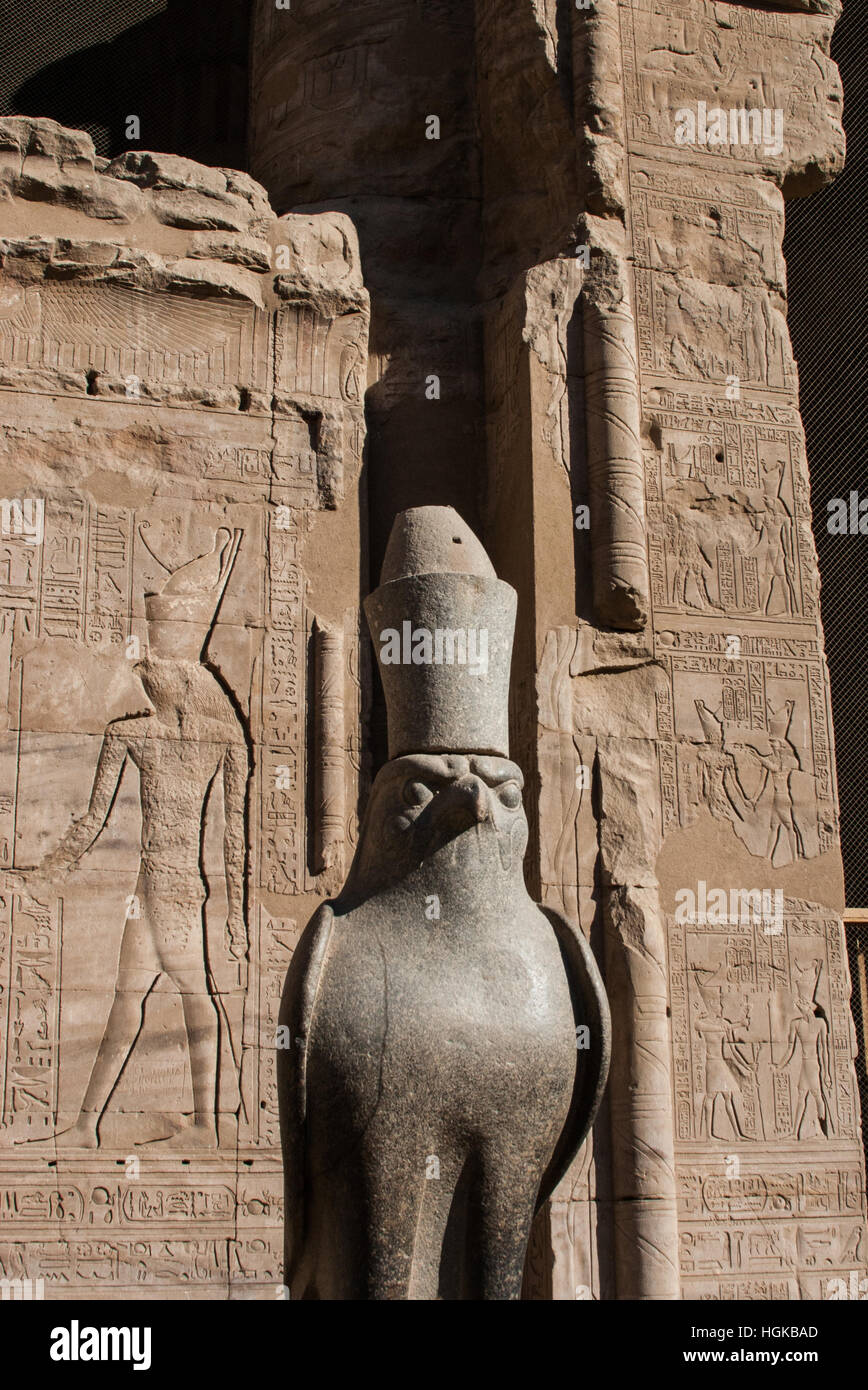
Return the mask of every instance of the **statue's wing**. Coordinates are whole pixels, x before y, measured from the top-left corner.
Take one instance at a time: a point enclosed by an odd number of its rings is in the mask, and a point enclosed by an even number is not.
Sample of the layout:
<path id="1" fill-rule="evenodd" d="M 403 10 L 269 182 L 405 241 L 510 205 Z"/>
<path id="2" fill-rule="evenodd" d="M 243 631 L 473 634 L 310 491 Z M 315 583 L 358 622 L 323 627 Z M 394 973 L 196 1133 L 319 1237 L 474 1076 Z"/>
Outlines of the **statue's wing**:
<path id="1" fill-rule="evenodd" d="M 285 1192 L 285 1283 L 293 1288 L 305 1250 L 305 1136 L 307 1109 L 306 1080 L 308 1043 L 316 1000 L 333 923 L 333 912 L 330 902 L 324 902 L 310 920 L 297 945 L 286 977 L 279 1018 L 280 1025 L 287 1028 L 288 1046 L 279 1048 L 277 1066 Z"/>
<path id="2" fill-rule="evenodd" d="M 608 1003 L 602 979 L 593 954 L 581 931 L 559 912 L 540 904 L 540 909 L 552 924 L 559 942 L 571 990 L 576 1025 L 588 1028 L 588 1049 L 577 1048 L 577 1063 L 575 1085 L 567 1119 L 540 1187 L 537 1205 L 537 1211 L 550 1196 L 566 1172 L 593 1124 L 607 1080 L 611 1048 L 611 1023 Z"/>

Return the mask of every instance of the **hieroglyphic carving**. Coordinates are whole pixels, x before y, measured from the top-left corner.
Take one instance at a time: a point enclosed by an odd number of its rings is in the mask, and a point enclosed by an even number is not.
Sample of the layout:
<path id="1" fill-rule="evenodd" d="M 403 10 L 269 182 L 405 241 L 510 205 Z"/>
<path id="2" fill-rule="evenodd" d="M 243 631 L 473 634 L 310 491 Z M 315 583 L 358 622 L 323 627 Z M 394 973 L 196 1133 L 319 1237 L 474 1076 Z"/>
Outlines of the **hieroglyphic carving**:
<path id="1" fill-rule="evenodd" d="M 848 1286 L 853 1272 L 864 1264 L 863 1179 L 859 1167 L 843 1158 L 805 1168 L 804 1163 L 765 1152 L 761 1158 L 742 1161 L 736 1173 L 734 1155 L 724 1156 L 716 1162 L 691 1155 L 680 1174 L 681 1251 L 682 1281 L 686 1297 L 704 1299 L 827 1299 L 832 1297 L 836 1278 Z"/>
<path id="2" fill-rule="evenodd" d="M 44 559 L 41 577 L 39 616 L 40 633 L 46 636 L 79 639 L 84 635 L 87 535 L 88 514 L 85 503 L 73 496 L 58 502 L 56 506 L 47 510 L 44 548 Z"/>
<path id="3" fill-rule="evenodd" d="M 728 876 L 750 850 L 763 888 L 814 859 L 834 866 L 837 824 L 827 681 L 818 631 L 818 584 L 795 366 L 785 324 L 784 209 L 780 190 L 805 193 L 841 162 L 838 77 L 828 55 L 831 18 L 685 0 L 596 0 L 592 14 L 573 16 L 577 130 L 590 170 L 582 240 L 611 248 L 631 266 L 639 466 L 648 560 L 655 680 L 640 675 L 642 653 L 612 649 L 607 633 L 580 628 L 571 651 L 549 631 L 541 666 L 539 748 L 543 869 L 551 895 L 573 900 L 586 921 L 600 899 L 607 922 L 607 981 L 616 1021 L 612 1088 L 615 1288 L 675 1296 L 664 1240 L 618 1240 L 619 1145 L 626 1176 L 657 1166 L 666 1146 L 641 1144 L 654 1127 L 650 1110 L 631 1118 L 626 1095 L 673 1091 L 678 1140 L 660 1196 L 680 1185 L 681 1291 L 699 1297 L 824 1297 L 820 1269 L 838 1273 L 863 1262 L 864 1197 L 856 1138 L 846 971 L 839 924 L 821 908 L 826 955 L 820 972 L 807 954 L 809 907 L 792 906 L 780 936 L 730 928 L 729 985 L 718 991 L 669 931 L 669 978 L 655 982 L 652 964 L 665 976 L 667 953 L 654 894 L 657 873 L 715 880 L 718 847 Z M 759 1219 L 752 1184 L 792 1167 L 792 1146 L 803 1141 L 825 1150 L 821 1185 L 841 1177 L 840 1197 L 826 1203 L 840 1215 L 840 1237 L 804 1221 L 771 1229 Z M 780 150 L 676 143 L 676 110 L 698 104 L 769 108 L 784 119 Z M 653 745 L 664 849 L 659 861 L 647 857 L 651 830 L 635 836 L 625 770 L 600 754 L 617 732 L 637 767 Z M 557 1297 L 573 1297 L 565 1270 L 593 1262 L 568 1244 L 582 1238 L 579 1212 L 562 1193 L 555 1257 Z M 654 1088 L 651 1059 L 667 1030 L 653 1019 L 665 999 L 673 1009 L 673 1081 Z M 597 835 L 597 863 L 582 863 L 581 832 L 584 802 L 595 808 L 585 834 Z M 718 1193 L 727 1181 L 733 1210 L 744 1196 L 743 1229 L 734 1234 Z M 593 764 L 593 795 L 572 784 L 570 763 Z M 684 1193 L 711 1172 L 707 1206 L 685 1206 Z M 762 992 L 775 999 L 764 1030 L 776 1039 L 772 1066 L 760 1024 Z M 738 1149 L 744 1178 L 722 1177 L 724 1152 Z M 634 1068 L 624 1068 L 633 1038 L 654 1039 Z M 554 673 L 572 688 L 557 708 L 550 697 Z M 649 790 L 645 809 L 654 817 L 658 798 Z M 833 866 L 823 888 L 835 892 Z M 688 990 L 695 1009 L 684 1022 Z M 685 1037 L 696 1054 L 684 1062 Z"/>
<path id="4" fill-rule="evenodd" d="M 711 633 L 684 628 L 678 633 L 664 629 L 657 633 L 657 646 L 668 670 L 671 693 L 657 709 L 660 739 L 674 740 L 662 756 L 665 813 L 669 824 L 692 825 L 699 806 L 706 805 L 714 817 L 729 823 L 744 845 L 756 856 L 768 857 L 776 867 L 826 852 L 835 842 L 837 830 L 834 778 L 830 754 L 828 703 L 817 640 L 809 635 L 768 636 L 743 632 Z"/>
<path id="5" fill-rule="evenodd" d="M 660 841 L 655 748 L 649 734 L 649 693 L 665 689 L 642 661 L 620 659 L 616 676 L 597 677 L 613 661 L 601 652 L 590 655 L 589 632 L 558 628 L 548 634 L 539 672 L 541 801 L 553 847 L 544 864 L 547 897 L 566 901 L 589 931 L 597 903 L 602 924 L 607 982 L 615 1029 L 608 1107 L 610 1122 L 616 1297 L 671 1298 L 678 1293 L 676 1199 L 665 934 L 653 869 Z M 597 799 L 597 832 L 587 835 L 593 824 L 591 798 Z M 613 704 L 618 708 L 617 724 L 611 719 Z M 605 709 L 607 724 L 597 723 Z M 641 1260 L 629 1256 L 640 1248 Z"/>
<path id="6" fill-rule="evenodd" d="M 43 1138 L 57 1117 L 59 1044 L 59 993 L 62 929 L 62 901 L 48 894 L 42 899 L 4 882 L 0 895 L 0 1084 L 3 1093 L 0 1105 L 0 1129 L 18 1138 Z"/>
<path id="7" fill-rule="evenodd" d="M 299 935 L 299 928 L 296 921 L 274 917 L 260 907 L 252 954 L 252 977 L 256 982 L 256 997 L 245 1018 L 245 1047 L 259 1060 L 250 1080 L 250 1100 L 246 1108 L 251 1128 L 250 1141 L 257 1146 L 271 1147 L 279 1143 L 279 1126 L 275 1047 L 281 994 L 286 971 Z"/>
<path id="8" fill-rule="evenodd" d="M 826 680 L 818 634 L 817 579 L 795 369 L 784 319 L 783 208 L 778 191 L 748 170 L 775 172 L 781 183 L 799 166 L 833 167 L 842 152 L 841 130 L 831 103 L 838 79 L 828 58 L 827 22 L 737 6 L 619 0 L 630 172 L 630 210 L 645 440 L 645 473 L 655 645 L 667 682 L 657 693 L 656 730 L 664 825 L 669 835 L 695 826 L 704 809 L 774 873 L 834 849 L 837 825 Z M 835 1274 L 864 1258 L 857 1234 L 864 1196 L 856 1161 L 847 983 L 839 923 L 794 905 L 779 925 L 670 925 L 668 933 L 683 1292 L 698 1297 L 823 1297 L 819 1267 Z M 759 1194 L 788 1163 L 795 1143 L 822 1145 L 851 1176 L 840 1234 L 824 1250 L 820 1229 L 778 1219 L 803 1208 Z M 675 111 L 701 103 L 728 108 L 769 108 L 769 127 L 781 116 L 781 148 L 705 143 L 675 147 Z M 715 881 L 712 848 L 686 875 Z"/>
<path id="9" fill-rule="evenodd" d="M 156 177 L 178 180 L 170 239 L 175 256 L 187 240 L 190 258 L 170 263 L 148 248 L 54 239 L 56 209 L 26 207 L 46 236 L 1 244 L 0 382 L 10 423 L 0 454 L 5 498 L 0 536 L 0 1219 L 0 1277 L 43 1277 L 48 1296 L 161 1296 L 183 1287 L 211 1297 L 272 1297 L 280 1282 L 281 1191 L 274 1063 L 276 1004 L 297 934 L 287 908 L 293 895 L 328 892 L 313 860 L 306 649 L 312 624 L 304 550 L 314 514 L 341 508 L 341 565 L 329 567 L 326 600 L 344 644 L 339 683 L 345 698 L 345 807 L 329 833 L 336 862 L 354 835 L 360 770 L 359 545 L 346 545 L 358 522 L 357 480 L 363 447 L 367 309 L 353 227 L 341 214 L 274 219 L 260 189 L 244 175 L 228 175 L 259 218 L 248 236 L 212 238 L 185 228 L 208 220 L 200 189 L 214 182 L 212 171 L 153 154 Z M 269 280 L 268 235 L 293 247 L 291 270 Z M 289 338 L 276 325 L 297 311 L 314 336 Z M 203 1145 L 210 1151 L 192 1181 L 190 1152 Z M 327 520 L 317 542 L 329 549 Z"/>
<path id="10" fill-rule="evenodd" d="M 85 499 L 70 492 L 63 497 L 53 497 L 44 503 L 44 540 L 37 548 L 13 537 L 4 540 L 2 552 L 4 582 L 0 581 L 0 602 L 4 607 L 22 611 L 24 631 L 38 630 L 39 635 L 84 640 L 93 648 L 106 649 L 119 646 L 128 632 L 128 616 L 131 610 L 132 538 L 130 514 L 120 507 L 89 505 Z"/>
<path id="11" fill-rule="evenodd" d="M 741 1276 L 724 1287 L 732 1297 L 757 1297 L 755 1280 L 778 1276 L 790 1297 L 829 1297 L 827 1279 L 848 1274 L 863 1260 L 863 1178 L 847 1144 L 858 1136 L 857 1100 L 852 1064 L 855 1045 L 839 919 L 820 916 L 809 904 L 787 900 L 779 923 L 668 921 L 676 1133 L 680 1159 L 681 1259 L 689 1296 L 706 1296 L 714 1276 Z"/>
<path id="12" fill-rule="evenodd" d="M 829 99 L 831 94 L 840 98 L 840 80 L 827 48 L 830 21 L 782 13 L 751 5 L 728 5 L 725 26 L 719 22 L 718 7 L 710 0 L 674 0 L 664 5 L 660 0 L 619 0 L 621 18 L 628 131 L 633 146 L 659 155 L 661 149 L 674 151 L 675 111 L 705 101 L 712 107 L 782 111 L 786 136 L 785 149 L 765 148 L 737 143 L 707 144 L 690 152 L 698 164 L 705 160 L 752 168 L 776 166 L 784 170 L 804 152 L 814 152 L 824 136 L 840 150 L 843 144 L 840 122 Z"/>
<path id="13" fill-rule="evenodd" d="M 801 462 L 801 440 L 796 432 L 746 424 L 724 426 L 720 421 L 694 420 L 692 430 L 681 417 L 670 425 L 668 416 L 655 412 L 652 418 L 662 446 L 658 456 L 646 454 L 646 477 L 650 493 L 649 518 L 655 527 L 651 543 L 652 589 L 656 610 L 740 613 L 765 617 L 817 616 L 808 525 L 797 484 Z"/>
<path id="14" fill-rule="evenodd" d="M 360 373 L 364 363 L 364 322 L 360 313 L 352 311 L 336 317 L 326 316 L 313 303 L 297 303 L 279 310 L 276 339 L 276 383 L 279 389 L 300 397 L 335 398 L 360 405 L 364 388 Z"/>
<path id="15" fill-rule="evenodd" d="M 782 234 L 783 208 L 778 194 L 764 185 L 720 175 L 712 191 L 704 187 L 682 169 L 649 160 L 636 170 L 631 200 L 632 230 L 637 264 L 650 271 L 664 271 L 696 278 L 714 278 L 722 273 L 735 281 L 780 286 L 784 272 L 780 243 Z M 651 360 L 651 324 L 642 322 L 643 361 Z"/>
<path id="16" fill-rule="evenodd" d="M 304 577 L 297 559 L 301 526 L 296 512 L 278 516 L 272 511 L 269 516 L 268 547 L 268 631 L 265 640 L 261 687 L 261 723 L 264 744 L 260 764 L 260 883 L 272 893 L 304 890 L 305 852 L 302 829 L 304 824 L 305 748 L 301 722 L 301 701 L 306 679 L 307 625 L 304 604 Z"/>
<path id="17" fill-rule="evenodd" d="M 773 1139 L 827 1143 L 856 1134 L 855 1089 L 852 1076 L 853 1034 L 841 954 L 839 920 L 816 918 L 785 904 L 780 922 L 762 924 L 751 920 L 717 923 L 669 922 L 676 1126 L 679 1141 L 765 1142 Z"/>
<path id="18" fill-rule="evenodd" d="M 737 378 L 741 383 L 782 391 L 795 391 L 796 375 L 784 317 L 763 291 L 714 285 L 687 276 L 637 270 L 637 301 L 649 308 L 640 362 L 647 373 L 692 380 L 726 382 L 728 378 Z"/>
<path id="19" fill-rule="evenodd" d="M 0 365 L 76 370 L 143 382 L 263 387 L 265 382 L 267 315 L 250 305 L 204 302 L 189 298 L 179 302 L 170 317 L 163 312 L 161 296 L 117 285 L 48 285 L 8 291 L 0 313 Z"/>
<path id="20" fill-rule="evenodd" d="M 228 1245 L 225 1239 L 184 1239 L 173 1234 L 167 1238 L 93 1238 L 55 1240 L 33 1239 L 23 1243 L 0 1244 L 0 1264 L 6 1277 L 32 1277 L 29 1272 L 38 1270 L 45 1281 L 47 1296 L 67 1297 L 71 1289 L 78 1289 L 83 1297 L 99 1298 L 103 1289 L 109 1293 L 122 1289 L 141 1291 L 149 1287 L 218 1289 L 221 1283 L 226 1284 L 228 1273 Z"/>
<path id="21" fill-rule="evenodd" d="M 129 615 L 132 610 L 132 559 L 133 538 L 131 517 L 122 509 L 111 507 L 92 507 L 89 552 L 90 564 L 88 580 L 85 628 L 87 641 L 92 647 L 104 649 L 120 646 L 128 634 Z"/>

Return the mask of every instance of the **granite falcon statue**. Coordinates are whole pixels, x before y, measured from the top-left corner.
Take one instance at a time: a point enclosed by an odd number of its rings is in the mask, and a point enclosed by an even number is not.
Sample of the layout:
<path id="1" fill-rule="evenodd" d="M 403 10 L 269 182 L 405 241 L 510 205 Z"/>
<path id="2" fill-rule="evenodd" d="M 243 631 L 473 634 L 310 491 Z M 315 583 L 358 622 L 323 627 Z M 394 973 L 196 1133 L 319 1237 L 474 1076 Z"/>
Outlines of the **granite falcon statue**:
<path id="1" fill-rule="evenodd" d="M 591 1125 L 608 1072 L 609 1016 L 602 983 L 585 938 L 563 916 L 533 904 L 524 885 L 523 860 L 528 838 L 520 770 L 507 756 L 505 715 L 516 594 L 497 578 L 474 534 L 449 508 L 419 508 L 398 516 L 384 563 L 383 582 L 365 604 L 375 641 L 411 619 L 414 642 L 450 619 L 450 631 L 486 628 L 487 669 L 446 661 L 382 667 L 388 705 L 390 758 L 375 779 L 353 863 L 341 895 L 318 909 L 299 942 L 285 985 L 280 1024 L 288 1045 L 277 1053 L 286 1194 L 286 1281 L 293 1299 L 517 1299 L 533 1215 L 565 1172 Z"/>

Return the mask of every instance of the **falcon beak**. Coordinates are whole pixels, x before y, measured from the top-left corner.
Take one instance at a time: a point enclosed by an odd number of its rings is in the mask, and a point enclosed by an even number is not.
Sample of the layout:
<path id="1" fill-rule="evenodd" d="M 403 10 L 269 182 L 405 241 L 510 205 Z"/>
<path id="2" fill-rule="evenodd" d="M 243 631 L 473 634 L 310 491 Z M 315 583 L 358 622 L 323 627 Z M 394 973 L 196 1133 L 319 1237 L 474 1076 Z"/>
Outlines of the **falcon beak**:
<path id="1" fill-rule="evenodd" d="M 424 854 L 429 854 L 449 841 L 490 820 L 489 800 L 486 786 L 476 777 L 469 775 L 457 780 L 440 791 L 417 822 Z"/>
<path id="2" fill-rule="evenodd" d="M 474 824 L 480 824 L 490 818 L 487 790 L 483 783 L 475 776 L 467 776 L 458 780 L 450 790 L 455 800 L 456 805 L 466 809 L 471 813 Z"/>

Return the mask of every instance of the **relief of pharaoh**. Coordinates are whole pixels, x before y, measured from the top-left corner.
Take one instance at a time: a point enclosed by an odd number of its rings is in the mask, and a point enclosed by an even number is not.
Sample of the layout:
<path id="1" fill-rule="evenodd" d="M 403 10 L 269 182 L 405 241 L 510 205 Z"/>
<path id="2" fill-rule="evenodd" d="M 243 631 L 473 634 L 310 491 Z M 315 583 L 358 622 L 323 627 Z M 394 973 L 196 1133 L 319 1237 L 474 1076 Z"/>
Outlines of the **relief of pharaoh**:
<path id="1" fill-rule="evenodd" d="M 144 1002 L 161 975 L 168 976 L 180 995 L 188 1044 L 194 1107 L 193 1124 L 182 1131 L 183 1147 L 215 1148 L 219 1031 L 218 999 L 207 961 L 203 909 L 207 894 L 201 867 L 205 814 L 211 787 L 221 778 L 225 815 L 224 852 L 230 955 L 243 961 L 247 948 L 244 905 L 245 863 L 245 808 L 249 763 L 245 732 L 231 698 L 201 658 L 240 545 L 241 532 L 218 529 L 213 550 L 175 569 L 158 593 L 145 595 L 149 647 L 147 657 L 134 666 L 153 711 L 111 721 L 105 732 L 87 813 L 75 822 L 40 868 L 53 876 L 74 868 L 105 828 L 128 759 L 138 770 L 142 819 L 140 871 L 123 929 L 114 999 L 75 1126 L 53 1136 L 51 1143 L 88 1148 L 99 1146 L 99 1123 L 142 1026 Z"/>

